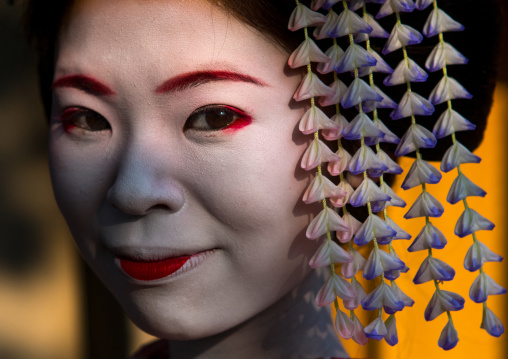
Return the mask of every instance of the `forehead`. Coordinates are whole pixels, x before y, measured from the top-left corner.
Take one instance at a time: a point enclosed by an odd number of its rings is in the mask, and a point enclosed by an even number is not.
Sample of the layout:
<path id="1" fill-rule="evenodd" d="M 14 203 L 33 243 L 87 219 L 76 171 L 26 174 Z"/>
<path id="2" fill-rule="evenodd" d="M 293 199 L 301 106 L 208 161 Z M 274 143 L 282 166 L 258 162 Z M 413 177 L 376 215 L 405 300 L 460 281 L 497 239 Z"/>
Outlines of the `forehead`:
<path id="1" fill-rule="evenodd" d="M 257 67 L 261 72 L 265 68 L 274 66 L 272 56 L 280 56 L 283 52 L 269 39 L 211 2 L 203 0 L 167 1 L 113 0 L 80 0 L 74 4 L 61 31 L 58 43 L 56 76 L 72 72 L 93 70 L 104 71 L 133 71 L 134 66 L 150 67 L 152 71 L 163 68 L 171 68 L 172 72 L 179 73 L 194 70 L 198 67 L 206 67 L 217 64 L 223 64 L 225 68 L 232 64 L 241 68 Z"/>

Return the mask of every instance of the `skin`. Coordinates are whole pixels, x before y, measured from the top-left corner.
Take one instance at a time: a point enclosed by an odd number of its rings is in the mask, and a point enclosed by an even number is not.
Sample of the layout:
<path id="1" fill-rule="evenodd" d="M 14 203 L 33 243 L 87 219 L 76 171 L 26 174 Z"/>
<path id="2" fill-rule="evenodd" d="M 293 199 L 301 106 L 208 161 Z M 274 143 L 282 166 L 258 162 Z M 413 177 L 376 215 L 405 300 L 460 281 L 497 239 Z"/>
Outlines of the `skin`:
<path id="1" fill-rule="evenodd" d="M 320 244 L 305 238 L 305 227 L 321 207 L 303 205 L 301 197 L 311 177 L 298 166 L 311 137 L 300 134 L 297 128 L 306 106 L 293 102 L 292 96 L 303 75 L 286 66 L 288 55 L 268 38 L 206 1 L 118 1 L 86 0 L 74 5 L 62 29 L 58 43 L 50 138 L 50 168 L 57 201 L 83 257 L 117 298 L 132 320 L 142 329 L 161 338 L 171 339 L 171 358 L 307 358 L 345 355 L 331 325 L 328 308 L 316 308 L 312 300 L 325 279 L 309 268 L 308 261 Z M 179 275 L 150 282 L 140 282 L 128 277 L 119 267 L 116 256 L 147 260 L 210 251 L 199 266 Z M 227 105 L 246 114 L 249 123 L 224 130 L 197 130 L 189 120 L 194 111 L 208 105 Z M 259 84 L 232 80 L 212 81 L 178 91 L 158 93 L 157 89 L 168 79 L 201 70 L 232 71 L 255 78 Z M 56 86 L 60 79 L 73 75 L 88 76 L 107 86 L 109 93 L 67 84 Z M 77 109 L 78 115 L 64 116 Z"/>

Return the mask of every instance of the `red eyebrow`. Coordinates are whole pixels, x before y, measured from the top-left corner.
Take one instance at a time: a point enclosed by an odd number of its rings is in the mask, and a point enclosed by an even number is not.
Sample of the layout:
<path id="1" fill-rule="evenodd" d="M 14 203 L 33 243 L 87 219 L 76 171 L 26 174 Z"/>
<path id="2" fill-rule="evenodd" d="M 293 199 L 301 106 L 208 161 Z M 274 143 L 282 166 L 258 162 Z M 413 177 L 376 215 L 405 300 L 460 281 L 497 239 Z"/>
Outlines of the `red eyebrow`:
<path id="1" fill-rule="evenodd" d="M 104 96 L 113 95 L 116 93 L 106 85 L 103 84 L 99 81 L 90 77 L 82 75 L 68 75 L 60 78 L 55 81 L 52 86 L 53 89 L 61 87 L 70 87 L 78 89 L 95 96 Z"/>
<path id="2" fill-rule="evenodd" d="M 230 71 L 197 71 L 180 75 L 167 80 L 156 88 L 155 92 L 159 94 L 175 91 L 180 91 L 210 82 L 225 81 L 224 80 L 250 83 L 263 86 L 267 86 L 263 82 L 250 76 Z"/>

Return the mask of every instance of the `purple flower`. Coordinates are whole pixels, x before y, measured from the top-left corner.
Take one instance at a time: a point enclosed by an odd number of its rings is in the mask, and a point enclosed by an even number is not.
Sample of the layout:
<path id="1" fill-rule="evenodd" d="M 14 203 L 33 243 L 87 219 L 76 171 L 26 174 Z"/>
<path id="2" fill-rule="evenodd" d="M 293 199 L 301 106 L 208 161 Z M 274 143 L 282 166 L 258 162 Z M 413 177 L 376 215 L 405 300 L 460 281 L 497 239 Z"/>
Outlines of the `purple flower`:
<path id="1" fill-rule="evenodd" d="M 415 29 L 409 26 L 399 23 L 397 23 L 393 28 L 391 34 L 381 52 L 385 55 L 402 47 L 403 46 L 418 44 L 423 40 L 423 35 Z M 389 1 L 386 3 L 392 2 L 393 4 L 393 0 Z"/>
<path id="2" fill-rule="evenodd" d="M 358 69 L 359 73 L 359 76 L 362 77 L 375 72 L 385 73 L 389 73 L 390 75 L 394 71 L 379 54 L 370 48 L 367 51 L 373 56 L 376 58 L 377 62 L 375 66 L 367 67 L 362 67 Z"/>
<path id="3" fill-rule="evenodd" d="M 356 294 L 356 292 L 353 285 L 340 276 L 339 276 L 332 272 L 331 275 L 319 291 L 316 297 L 316 303 L 320 306 L 325 306 L 331 304 L 338 296 L 342 299 L 347 300 L 354 298 Z"/>
<path id="4" fill-rule="evenodd" d="M 383 172 L 386 173 L 397 174 L 401 174 L 403 171 L 402 167 L 398 165 L 395 161 L 393 161 L 387 153 L 380 149 L 379 149 L 376 154 L 376 155 L 381 162 L 385 164 L 387 168 L 388 169 Z M 369 173 L 372 177 L 373 174 L 369 172 Z M 383 173 L 382 172 L 378 174 L 380 175 L 379 176 Z"/>
<path id="5" fill-rule="evenodd" d="M 362 110 L 365 112 L 370 112 L 377 108 L 396 108 L 398 104 L 385 94 L 380 88 L 375 85 L 373 85 L 374 90 L 382 97 L 382 101 L 367 101 L 362 104 Z M 369 145 L 373 144 L 371 138 L 366 143 Z M 389 141 L 382 141 L 385 142 L 391 142 Z M 389 132 L 394 136 L 389 130 Z"/>
<path id="6" fill-rule="evenodd" d="M 388 170 L 388 166 L 380 160 L 369 146 L 363 145 L 357 151 L 350 160 L 348 168 L 349 172 L 356 175 L 362 173 L 367 170 L 375 171 L 384 172 Z M 377 185 L 375 185 L 378 189 Z"/>
<path id="7" fill-rule="evenodd" d="M 292 68 L 296 68 L 308 65 L 312 62 L 317 62 L 326 63 L 330 61 L 330 58 L 324 54 L 311 38 L 307 38 L 294 50 L 290 57 L 288 61 L 288 65 Z"/>
<path id="8" fill-rule="evenodd" d="M 406 202 L 402 198 L 396 194 L 390 186 L 383 182 L 379 188 L 390 197 L 390 201 L 372 201 L 371 204 L 373 212 L 379 212 L 389 206 L 404 207 L 406 206 Z M 388 170 L 387 173 L 391 173 Z"/>
<path id="9" fill-rule="evenodd" d="M 453 348 L 457 345 L 459 338 L 458 340 L 458 335 L 456 330 L 451 320 L 449 320 L 447 324 L 445 326 L 442 331 L 439 339 L 438 342 L 439 347 L 440 347 L 445 350 L 449 350 Z"/>
<path id="10" fill-rule="evenodd" d="M 409 252 L 411 252 L 423 250 L 427 250 L 431 248 L 438 249 L 444 248 L 447 243 L 447 241 L 441 231 L 430 222 L 428 222 L 422 229 L 408 249 Z"/>
<path id="11" fill-rule="evenodd" d="M 497 316 L 485 305 L 484 308 L 481 326 L 481 328 L 486 330 L 490 335 L 497 337 L 501 336 L 504 332 L 504 328 L 503 325 Z"/>
<path id="12" fill-rule="evenodd" d="M 320 97 L 318 103 L 319 101 L 320 106 L 324 107 L 334 105 L 340 102 L 342 98 L 347 90 L 347 86 L 341 81 L 337 79 L 328 87 L 332 88 L 335 92 L 335 96 L 324 96 Z M 319 67 L 318 70 L 319 72 Z M 336 139 L 339 137 L 335 138 Z"/>
<path id="13" fill-rule="evenodd" d="M 381 316 L 378 316 L 375 320 L 365 327 L 365 333 L 368 338 L 370 338 L 378 340 L 378 341 L 384 338 L 387 333 L 387 329 L 383 321 Z"/>
<path id="14" fill-rule="evenodd" d="M 443 77 L 438 83 L 432 91 L 429 97 L 429 101 L 434 105 L 437 105 L 444 102 L 455 99 L 471 99 L 472 95 L 457 81 L 453 78 L 447 76 L 443 76 Z"/>
<path id="15" fill-rule="evenodd" d="M 487 246 L 480 241 L 476 240 L 470 247 L 465 257 L 464 262 L 464 267 L 469 271 L 473 272 L 481 268 L 485 262 L 501 262 L 504 258 L 490 250 Z"/>
<path id="16" fill-rule="evenodd" d="M 389 316 L 385 322 L 385 326 L 387 330 L 387 333 L 384 338 L 387 343 L 392 346 L 396 345 L 398 342 L 398 338 L 396 326 L 396 320 L 394 315 L 393 314 Z"/>
<path id="17" fill-rule="evenodd" d="M 363 18 L 373 29 L 369 34 L 362 33 L 354 34 L 354 41 L 357 43 L 361 42 L 373 37 L 378 38 L 389 38 L 389 33 L 381 27 L 381 26 L 369 13 L 364 13 Z M 352 0 L 349 6 L 349 10 L 355 11 L 354 9 L 353 2 L 363 2 L 356 0 Z M 377 1 L 380 3 L 383 1 Z"/>
<path id="18" fill-rule="evenodd" d="M 343 198 L 347 196 L 346 191 L 341 188 L 337 186 L 326 177 L 322 175 L 318 172 L 307 188 L 302 198 L 304 203 L 308 204 L 316 202 L 321 201 L 326 198 L 331 198 L 336 202 Z"/>
<path id="19" fill-rule="evenodd" d="M 348 9 L 344 9 L 340 14 L 335 20 L 334 26 L 329 33 L 330 38 L 335 38 L 345 36 L 350 34 L 359 33 L 370 33 L 373 29 L 365 20 L 354 12 Z"/>
<path id="20" fill-rule="evenodd" d="M 448 43 L 444 42 L 439 42 L 434 48 L 431 53 L 428 57 L 426 61 L 425 66 L 430 72 L 434 72 L 443 69 L 446 65 L 459 64 L 468 64 L 468 59 L 464 56 L 452 46 Z"/>
<path id="21" fill-rule="evenodd" d="M 361 246 L 370 242 L 373 238 L 377 238 L 392 237 L 396 235 L 396 231 L 386 224 L 379 216 L 372 214 L 367 219 L 362 225 L 356 234 L 354 241 L 357 245 Z"/>
<path id="22" fill-rule="evenodd" d="M 377 118 L 376 117 L 373 121 L 373 122 L 378 129 L 384 133 L 384 137 L 381 138 L 377 137 L 365 137 L 365 144 L 369 146 L 374 145 L 380 142 L 385 142 L 390 143 L 397 144 L 400 142 L 400 138 L 398 137 L 385 126 L 384 123 Z M 379 104 L 378 102 L 376 108 L 379 108 Z M 382 95 L 385 100 L 384 94 L 382 94 Z M 397 104 L 395 103 L 394 103 L 396 108 Z"/>
<path id="23" fill-rule="evenodd" d="M 412 124 L 403 136 L 400 142 L 395 151 L 395 156 L 403 156 L 416 150 L 420 148 L 432 148 L 436 146 L 437 140 L 432 132 L 417 124 Z"/>
<path id="24" fill-rule="evenodd" d="M 437 8 L 432 10 L 424 26 L 423 30 L 423 34 L 427 37 L 431 37 L 443 32 L 454 31 L 460 31 L 464 30 L 464 26 L 452 19 L 450 16 L 440 9 Z"/>
<path id="25" fill-rule="evenodd" d="M 405 265 L 402 269 L 386 271 L 384 273 L 385 278 L 392 281 L 396 280 L 400 275 L 401 271 L 402 273 L 406 273 L 409 269 L 410 268 Z M 389 254 L 393 257 L 398 260 L 400 260 L 400 259 L 396 253 L 396 252 L 392 250 Z"/>
<path id="26" fill-rule="evenodd" d="M 413 0 L 386 0 L 381 7 L 379 11 L 376 15 L 376 18 L 379 19 L 395 12 L 395 11 L 400 12 L 411 12 L 415 9 L 415 5 Z"/>
<path id="27" fill-rule="evenodd" d="M 468 197 L 473 196 L 478 196 L 483 197 L 487 194 L 484 190 L 475 184 L 470 180 L 461 172 L 460 172 L 454 181 L 448 193 L 447 197 L 447 201 L 452 204 L 454 204 Z"/>
<path id="28" fill-rule="evenodd" d="M 399 259 L 392 256 L 386 252 L 375 247 L 371 252 L 367 261 L 364 268 L 363 274 L 364 278 L 369 280 L 377 277 L 384 272 L 392 270 L 401 270 L 405 268 L 405 263 Z"/>
<path id="29" fill-rule="evenodd" d="M 393 221 L 390 217 L 386 216 L 385 219 L 385 223 L 394 230 L 397 231 L 395 235 L 389 238 L 390 242 L 392 240 L 403 239 L 407 240 L 411 238 L 411 235 L 407 232 L 405 231 Z M 389 244 L 387 243 L 389 242 L 385 243 L 385 238 L 381 237 L 378 239 L 378 243 L 383 244 Z"/>
<path id="30" fill-rule="evenodd" d="M 355 325 L 352 319 L 347 316 L 347 314 L 346 314 L 339 309 L 337 309 L 337 312 L 335 320 L 335 327 L 340 336 L 345 339 L 349 339 L 353 336 L 355 328 Z"/>
<path id="31" fill-rule="evenodd" d="M 349 254 L 352 258 L 352 260 L 344 263 L 341 268 L 341 272 L 344 277 L 348 279 L 353 278 L 359 270 L 362 270 L 366 262 L 365 258 L 354 248 L 350 248 Z"/>
<path id="32" fill-rule="evenodd" d="M 307 238 L 312 239 L 316 239 L 327 233 L 329 231 L 334 231 L 349 230 L 348 226 L 336 212 L 328 207 L 325 208 L 312 220 L 307 229 L 306 234 Z"/>
<path id="33" fill-rule="evenodd" d="M 441 164 L 441 171 L 448 172 L 456 167 L 461 164 L 468 163 L 478 163 L 482 160 L 480 157 L 472 153 L 464 146 L 457 141 L 446 151 L 443 157 Z"/>
<path id="34" fill-rule="evenodd" d="M 293 97 L 295 101 L 300 101 L 312 98 L 312 97 L 327 96 L 333 96 L 335 93 L 335 91 L 326 85 L 320 80 L 316 74 L 310 72 L 305 75 L 297 89 Z"/>
<path id="35" fill-rule="evenodd" d="M 426 161 L 419 158 L 417 158 L 413 163 L 404 180 L 401 187 L 405 190 L 415 187 L 424 183 L 435 184 L 441 180 L 442 176 L 439 170 Z"/>
<path id="36" fill-rule="evenodd" d="M 369 202 L 376 201 L 387 201 L 391 198 L 379 188 L 369 177 L 363 179 L 362 183 L 357 188 L 354 192 L 350 199 L 350 204 L 355 207 L 357 207 L 365 205 Z M 352 159 L 351 163 L 354 161 Z M 361 151 L 361 148 L 358 150 Z"/>
<path id="37" fill-rule="evenodd" d="M 414 115 L 419 115 L 428 116 L 432 114 L 435 110 L 433 105 L 426 99 L 414 92 L 408 90 L 403 96 L 397 108 L 390 114 L 391 118 L 395 120 L 400 119 Z"/>
<path id="38" fill-rule="evenodd" d="M 375 66 L 377 59 L 376 61 L 375 57 L 368 52 L 362 47 L 358 45 L 353 43 L 346 50 L 342 56 L 337 62 L 334 67 L 335 71 L 338 73 L 350 72 L 355 70 L 355 68 L 369 66 Z"/>
<path id="39" fill-rule="evenodd" d="M 423 10 L 433 3 L 435 1 L 433 0 L 416 0 L 416 8 L 421 11 L 422 10 Z"/>
<path id="40" fill-rule="evenodd" d="M 416 218 L 425 216 L 432 217 L 439 217 L 444 213 L 444 208 L 436 198 L 429 193 L 425 191 L 420 194 L 409 210 L 404 216 L 405 219 Z"/>
<path id="41" fill-rule="evenodd" d="M 401 299 L 396 291 L 389 285 L 383 280 L 378 286 L 361 301 L 362 306 L 364 310 L 373 310 L 378 309 L 382 307 L 386 307 L 391 309 L 395 311 L 401 311 L 404 307 L 404 303 Z"/>
<path id="42" fill-rule="evenodd" d="M 365 113 L 359 113 L 344 129 L 343 134 L 345 139 L 352 140 L 356 140 L 361 139 L 362 136 L 379 138 L 383 138 L 384 134 L 372 121 Z"/>
<path id="43" fill-rule="evenodd" d="M 472 300 L 477 303 L 481 303 L 486 301 L 489 295 L 505 294 L 507 290 L 498 284 L 489 276 L 482 271 L 481 270 L 477 278 L 473 282 L 470 289 L 469 295 Z"/>
<path id="44" fill-rule="evenodd" d="M 454 233 L 461 238 L 480 230 L 492 230 L 495 226 L 492 222 L 487 219 L 474 210 L 470 208 L 466 208 L 461 215 L 458 220 L 455 227 Z"/>
<path id="45" fill-rule="evenodd" d="M 439 259 L 428 256 L 422 263 L 413 280 L 414 284 L 419 284 L 427 282 L 432 280 L 445 281 L 449 281 L 453 279 L 455 274 L 454 269 L 443 261 Z"/>
<path id="46" fill-rule="evenodd" d="M 353 310 L 357 308 L 361 303 L 362 301 L 367 295 L 365 291 L 359 281 L 354 278 L 353 278 L 351 283 L 354 287 L 356 291 L 356 296 L 352 299 L 343 301 L 344 306 L 346 309 Z"/>
<path id="47" fill-rule="evenodd" d="M 308 8 L 300 3 L 298 3 L 296 8 L 293 11 L 290 17 L 288 27 L 289 30 L 294 31 L 301 29 L 305 27 L 315 26 L 323 24 L 326 20 L 324 15 L 313 11 Z"/>
<path id="48" fill-rule="evenodd" d="M 335 242 L 329 240 L 325 240 L 321 246 L 311 259 L 309 264 L 312 268 L 316 268 L 328 266 L 332 264 L 339 263 L 343 263 L 352 262 L 355 258 L 347 252 Z"/>
<path id="49" fill-rule="evenodd" d="M 349 108 L 364 102 L 367 101 L 380 101 L 384 98 L 376 92 L 376 90 L 371 87 L 363 80 L 359 78 L 355 78 L 348 88 L 344 94 L 342 98 L 341 103 L 344 108 Z"/>
<path id="50" fill-rule="evenodd" d="M 400 61 L 398 65 L 390 76 L 388 76 L 384 79 L 383 84 L 387 86 L 391 86 L 403 84 L 406 84 L 407 81 L 414 82 L 425 82 L 428 77 L 427 73 L 411 59 L 405 60 L 405 59 Z"/>
<path id="51" fill-rule="evenodd" d="M 446 311 L 457 311 L 463 309 L 465 300 L 458 294 L 453 292 L 442 290 L 436 290 L 433 295 L 430 301 L 425 310 L 424 316 L 427 321 L 431 321 Z"/>

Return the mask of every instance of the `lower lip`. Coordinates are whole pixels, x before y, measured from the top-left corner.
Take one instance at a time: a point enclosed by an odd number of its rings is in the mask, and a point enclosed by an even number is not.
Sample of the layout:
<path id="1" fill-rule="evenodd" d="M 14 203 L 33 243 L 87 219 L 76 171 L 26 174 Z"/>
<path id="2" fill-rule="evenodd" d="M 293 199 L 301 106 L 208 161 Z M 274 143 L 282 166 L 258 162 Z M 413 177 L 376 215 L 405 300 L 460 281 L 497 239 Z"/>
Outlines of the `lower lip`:
<path id="1" fill-rule="evenodd" d="M 205 252 L 194 255 L 177 257 L 158 261 L 135 261 L 123 258 L 119 258 L 120 265 L 123 271 L 129 276 L 134 279 L 144 281 L 151 281 L 167 277 L 177 272 L 182 272 L 190 269 L 203 260 Z"/>

